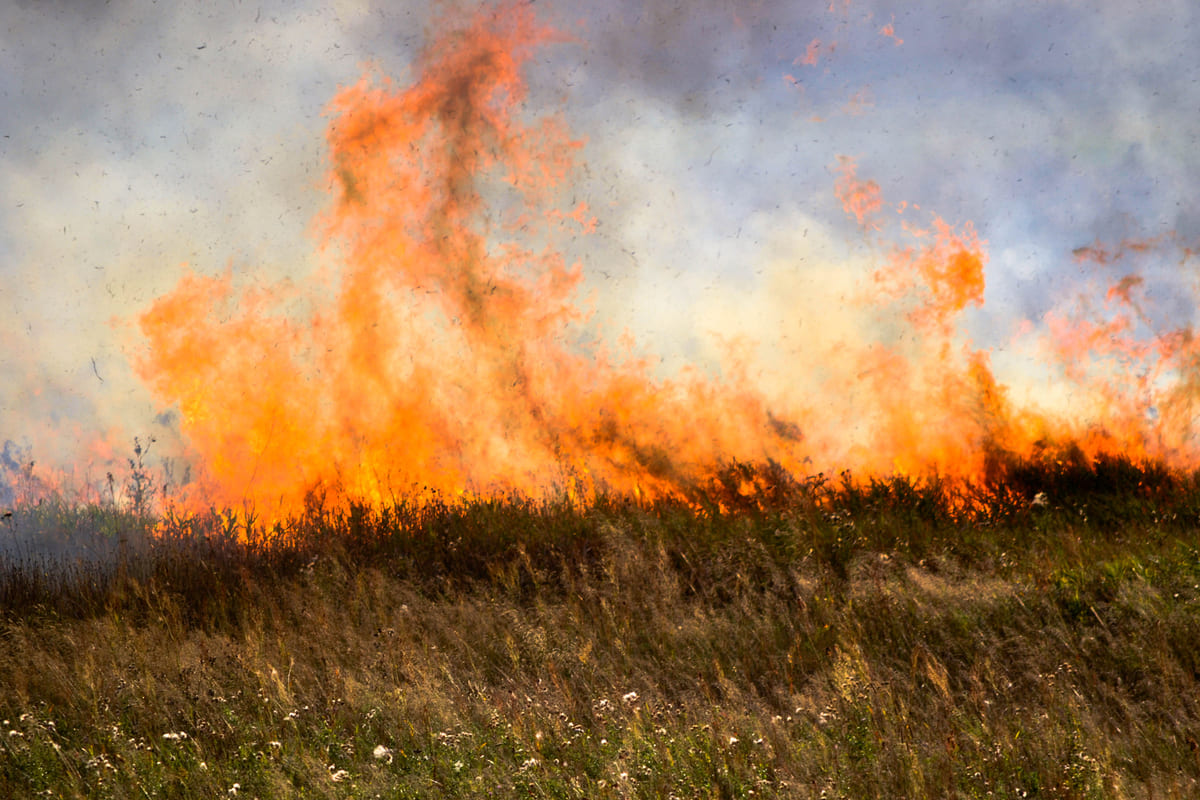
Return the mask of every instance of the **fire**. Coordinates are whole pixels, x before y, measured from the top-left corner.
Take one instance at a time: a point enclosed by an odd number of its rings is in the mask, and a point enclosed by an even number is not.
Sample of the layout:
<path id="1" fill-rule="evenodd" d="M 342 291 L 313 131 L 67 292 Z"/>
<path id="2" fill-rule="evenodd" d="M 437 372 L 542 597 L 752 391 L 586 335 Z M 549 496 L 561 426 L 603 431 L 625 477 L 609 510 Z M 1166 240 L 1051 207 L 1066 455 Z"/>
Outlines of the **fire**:
<path id="1" fill-rule="evenodd" d="M 794 475 L 849 469 L 861 476 L 904 474 L 980 482 L 998 457 L 1035 458 L 1046 448 L 1075 442 L 1089 454 L 1125 452 L 1190 467 L 1197 463 L 1192 419 L 1200 346 L 1187 328 L 1168 331 L 1147 340 L 1134 335 L 1141 281 L 1129 277 L 1112 288 L 1106 319 L 1066 312 L 1050 319 L 1049 350 L 1079 394 L 1084 412 L 1071 419 L 1017 406 L 993 373 L 990 352 L 974 347 L 961 331 L 964 313 L 983 304 L 987 250 L 970 223 L 956 226 L 934 217 L 927 228 L 889 223 L 878 183 L 858 180 L 853 159 L 842 159 L 834 192 L 863 230 L 883 243 L 872 279 L 861 283 L 844 331 L 789 355 L 772 342 L 754 344 L 728 359 L 720 379 L 695 368 L 657 378 L 653 363 L 601 346 L 580 298 L 584 264 L 567 264 L 556 242 L 590 233 L 597 223 L 585 203 L 562 203 L 583 147 L 557 115 L 526 118 L 523 67 L 537 48 L 563 38 L 538 23 L 528 3 L 481 11 L 460 27 L 443 30 L 417 64 L 417 79 L 406 88 L 372 76 L 340 91 L 329 106 L 330 207 L 317 224 L 329 269 L 308 282 L 244 289 L 229 271 L 216 278 L 190 272 L 137 318 L 146 346 L 135 367 L 163 404 L 176 406 L 198 478 L 177 501 L 190 508 L 250 505 L 267 513 L 295 513 L 315 487 L 372 503 L 403 495 L 613 490 L 642 498 L 680 496 L 732 462 L 773 463 Z M 1113 260 L 1122 256 L 1096 247 L 1079 256 Z M 774 363 L 756 353 L 775 346 Z M 803 63 L 816 62 L 815 41 Z"/>
<path id="2" fill-rule="evenodd" d="M 1175 466 L 1193 469 L 1200 463 L 1197 441 L 1197 410 L 1200 399 L 1200 348 L 1191 325 L 1162 325 L 1150 311 L 1153 305 L 1144 276 L 1128 274 L 1115 281 L 1105 293 L 1101 308 L 1081 299 L 1074 309 L 1048 318 L 1050 352 L 1063 365 L 1065 375 L 1090 399 L 1089 415 L 1093 421 L 1085 438 L 1092 443 L 1090 450 L 1119 450 L 1140 458 L 1158 459 Z M 1130 255 L 1142 256 L 1176 248 L 1181 252 L 1180 266 L 1185 266 L 1195 257 L 1192 249 L 1175 242 L 1173 237 L 1121 242 L 1115 249 L 1097 246 L 1076 249 L 1076 259 L 1101 265 L 1120 264 Z"/>
<path id="3" fill-rule="evenodd" d="M 794 466 L 789 437 L 752 390 L 715 383 L 693 372 L 663 381 L 651 379 L 649 363 L 571 344 L 586 319 L 576 300 L 582 267 L 568 264 L 549 243 L 571 226 L 581 234 L 593 225 L 583 206 L 564 213 L 549 206 L 569 174 L 580 146 L 553 115 L 527 125 L 515 112 L 526 92 L 520 69 L 534 47 L 555 37 L 537 25 L 527 5 L 481 12 L 462 30 L 449 33 L 421 60 L 419 80 L 406 90 L 366 79 L 340 92 L 330 105 L 329 145 L 336 199 L 320 225 L 329 255 L 339 261 L 331 286 L 238 291 L 230 274 L 215 279 L 189 274 L 138 319 L 149 345 L 138 370 L 163 401 L 179 405 L 185 434 L 203 471 L 190 501 L 295 511 L 313 486 L 333 487 L 355 498 L 376 500 L 400 493 L 521 492 L 537 496 L 567 482 L 649 496 L 669 494 L 728 459 L 757 460 L 778 456 Z M 311 306 L 305 320 L 285 312 L 289 301 Z"/>
<path id="4" fill-rule="evenodd" d="M 877 230 L 879 226 L 874 217 L 882 205 L 880 188 L 875 181 L 861 181 L 857 178 L 855 160 L 842 155 L 839 159 L 839 177 L 835 187 L 835 192 L 846 212 L 855 216 L 859 225 L 868 229 Z"/>

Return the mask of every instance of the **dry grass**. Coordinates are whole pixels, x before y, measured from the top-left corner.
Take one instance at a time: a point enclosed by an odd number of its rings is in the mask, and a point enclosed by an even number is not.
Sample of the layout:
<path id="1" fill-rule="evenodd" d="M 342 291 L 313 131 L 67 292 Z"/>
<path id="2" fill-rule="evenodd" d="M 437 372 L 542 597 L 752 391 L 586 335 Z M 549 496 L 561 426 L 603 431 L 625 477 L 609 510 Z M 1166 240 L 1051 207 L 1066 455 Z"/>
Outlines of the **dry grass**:
<path id="1" fill-rule="evenodd" d="M 1106 495 L 1106 518 L 1084 520 L 1074 496 L 1031 511 L 1008 499 L 1009 509 L 966 518 L 921 490 L 892 484 L 818 497 L 789 494 L 770 508 L 721 513 L 605 502 L 587 511 L 510 499 L 436 508 L 348 509 L 314 506 L 287 546 L 240 543 L 217 518 L 191 521 L 188 533 L 166 543 L 144 542 L 123 518 L 133 557 L 109 569 L 77 565 L 69 578 L 12 569 L 0 595 L 7 610 L 0 631 L 0 795 L 19 797 L 888 797 L 1188 798 L 1200 795 L 1200 545 L 1191 488 L 1152 503 Z"/>

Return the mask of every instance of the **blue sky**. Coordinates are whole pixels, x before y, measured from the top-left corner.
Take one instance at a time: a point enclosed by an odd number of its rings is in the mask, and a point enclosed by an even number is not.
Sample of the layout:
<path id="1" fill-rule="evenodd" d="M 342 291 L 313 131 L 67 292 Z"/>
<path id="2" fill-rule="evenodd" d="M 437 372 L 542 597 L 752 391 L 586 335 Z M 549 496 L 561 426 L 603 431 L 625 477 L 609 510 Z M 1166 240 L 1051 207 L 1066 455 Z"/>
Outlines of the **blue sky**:
<path id="1" fill-rule="evenodd" d="M 663 355 L 665 369 L 712 356 L 714 336 L 808 336 L 839 323 L 836 305 L 882 245 L 864 238 L 833 194 L 838 156 L 854 158 L 860 177 L 878 182 L 885 204 L 910 203 L 955 225 L 970 220 L 988 245 L 987 303 L 967 320 L 969 332 L 1016 381 L 1029 369 L 1003 355 L 1014 329 L 1135 268 L 1145 273 L 1174 323 L 1192 320 L 1194 276 L 1175 250 L 1104 268 L 1072 258 L 1079 246 L 1172 234 L 1183 244 L 1200 240 L 1200 52 L 1197 8 L 1186 0 L 1157 3 L 983 0 L 976 2 L 657 2 L 567 3 L 537 2 L 539 16 L 574 39 L 542 49 L 529 65 L 529 112 L 560 111 L 585 145 L 575 193 L 599 219 L 599 232 L 577 246 L 601 321 L 634 332 L 645 351 Z M 393 2 L 197 2 L 21 0 L 0 7 L 0 354 L 6 379 L 0 387 L 0 439 L 27 444 L 43 458 L 67 457 L 82 432 L 110 430 L 147 436 L 163 428 L 161 412 L 128 368 L 139 338 L 126 321 L 175 284 L 184 263 L 209 274 L 231 267 L 244 284 L 302 277 L 317 267 L 308 222 L 325 204 L 324 108 L 339 86 L 355 82 L 368 64 L 404 84 L 431 20 L 425 3 Z M 781 333 L 778 320 L 791 313 L 805 333 Z M 794 272 L 790 294 L 771 281 L 781 270 Z M 820 40 L 815 64 L 801 63 L 814 40 Z"/>

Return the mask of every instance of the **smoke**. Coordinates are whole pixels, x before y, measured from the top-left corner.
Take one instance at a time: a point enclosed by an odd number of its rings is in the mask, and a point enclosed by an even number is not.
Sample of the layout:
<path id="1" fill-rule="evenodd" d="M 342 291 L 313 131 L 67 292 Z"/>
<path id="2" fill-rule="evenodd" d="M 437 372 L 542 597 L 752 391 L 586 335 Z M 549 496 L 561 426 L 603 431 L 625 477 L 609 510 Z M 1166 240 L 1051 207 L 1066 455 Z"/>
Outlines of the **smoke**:
<path id="1" fill-rule="evenodd" d="M 1119 3 L 980 3 L 968 15 L 944 14 L 938 4 L 713 2 L 537 5 L 539 19 L 572 41 L 539 48 L 527 63 L 523 116 L 554 109 L 583 145 L 561 206 L 569 213 L 584 202 L 597 230 L 557 240 L 565 264 L 583 263 L 579 294 L 593 324 L 564 337 L 597 337 L 613 349 L 628 330 L 654 381 L 668 379 L 688 364 L 722 380 L 746 372 L 766 406 L 803 415 L 871 390 L 871 380 L 845 380 L 828 396 L 830 364 L 849 340 L 894 348 L 906 310 L 869 311 L 859 294 L 896 245 L 917 247 L 901 224 L 927 229 L 938 214 L 956 229 L 970 219 L 988 256 L 982 304 L 963 307 L 953 354 L 983 353 L 1016 396 L 1059 407 L 1072 395 L 1052 352 L 1018 331 L 1046 332 L 1045 314 L 1088 316 L 1077 297 L 1099 297 L 1131 271 L 1145 278 L 1139 292 L 1156 322 L 1133 327 L 1144 335 L 1171 334 L 1191 322 L 1192 263 L 1182 253 L 1200 234 L 1192 190 L 1200 173 L 1194 130 L 1196 56 L 1187 37 L 1196 12 L 1185 2 L 1138 9 Z M 134 435 L 159 437 L 161 453 L 181 454 L 188 443 L 179 423 L 131 368 L 146 344 L 135 318 L 187 274 L 227 281 L 233 296 L 330 278 L 312 222 L 328 204 L 325 105 L 366 71 L 407 87 L 419 73 L 418 54 L 437 29 L 428 10 L 357 3 L 243 5 L 217 16 L 202 4 L 20 2 L 1 9 L 0 92 L 8 112 L 0 127 L 0 266 L 5 272 L 0 334 L 6 379 L 0 387 L 1 439 L 32 453 L 39 464 L 79 467 L 83 482 L 120 463 Z M 1160 248 L 1104 262 L 1075 260 L 1073 250 L 1169 235 Z M 837 196 L 845 156 L 879 200 L 846 215 Z M 310 290 L 290 294 L 293 316 L 320 303 Z M 862 230 L 869 218 L 887 234 Z"/>
<path id="2" fill-rule="evenodd" d="M 233 261 L 238 272 L 265 275 L 304 272 L 314 267 L 307 223 L 322 204 L 317 191 L 322 170 L 321 107 L 338 83 L 358 72 L 354 56 L 340 63 L 328 55 L 314 68 L 313 47 L 333 49 L 356 22 L 323 17 L 314 9 L 266 4 L 216 16 L 199 4 L 61 3 L 6 5 L 0 15 L 7 45 L 0 55 L 6 118 L 3 123 L 0 232 L 5 306 L 0 331 L 4 345 L 3 437 L 33 448 L 40 463 L 81 464 L 91 459 L 85 444 L 100 434 L 123 452 L 136 434 L 170 436 L 155 420 L 158 409 L 128 366 L 135 341 L 123 320 L 173 284 L 182 262 L 217 270 Z"/>

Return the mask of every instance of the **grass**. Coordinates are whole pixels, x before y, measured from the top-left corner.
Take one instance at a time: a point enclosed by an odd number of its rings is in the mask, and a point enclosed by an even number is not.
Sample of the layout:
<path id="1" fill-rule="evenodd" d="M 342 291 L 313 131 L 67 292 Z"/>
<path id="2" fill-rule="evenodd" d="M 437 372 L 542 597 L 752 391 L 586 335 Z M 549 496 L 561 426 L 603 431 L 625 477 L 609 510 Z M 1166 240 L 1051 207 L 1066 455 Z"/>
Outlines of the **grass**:
<path id="1" fill-rule="evenodd" d="M 857 485 L 844 476 L 795 481 L 773 469 L 734 466 L 687 502 L 645 506 L 605 497 L 586 509 L 513 497 L 375 508 L 320 502 L 283 528 L 264 531 L 227 513 L 155 522 L 120 510 L 49 502 L 15 510 L 7 525 L 17 541 L 31 529 L 46 530 L 100 557 L 38 556 L 10 547 L 0 578 L 0 797 L 502 797 L 1186 798 L 1200 795 L 1200 494 L 1194 478 L 1117 460 L 1091 463 L 1069 456 L 1040 465 L 1002 464 L 992 485 L 969 490 L 899 479 Z"/>

